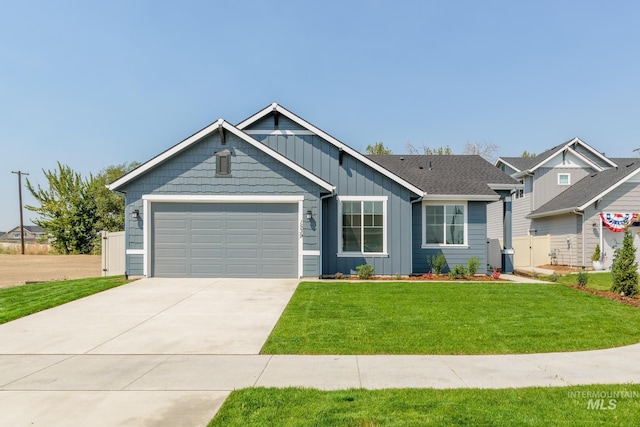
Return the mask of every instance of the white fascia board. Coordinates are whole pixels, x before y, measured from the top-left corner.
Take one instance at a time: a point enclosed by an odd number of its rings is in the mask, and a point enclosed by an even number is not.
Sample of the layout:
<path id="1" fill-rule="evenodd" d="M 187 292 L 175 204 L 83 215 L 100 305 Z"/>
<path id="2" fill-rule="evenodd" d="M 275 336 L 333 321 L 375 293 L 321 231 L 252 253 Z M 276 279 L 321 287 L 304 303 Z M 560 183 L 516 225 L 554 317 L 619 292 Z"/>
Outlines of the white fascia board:
<path id="1" fill-rule="evenodd" d="M 303 195 L 281 195 L 277 196 L 265 195 L 194 195 L 172 194 L 149 194 L 141 196 L 143 200 L 151 202 L 178 203 L 186 202 L 191 203 L 294 203 L 305 200 Z"/>
<path id="2" fill-rule="evenodd" d="M 498 158 L 495 165 L 497 167 L 499 163 L 501 163 L 509 167 L 518 173 L 522 171 L 521 170 L 513 165 L 506 161 L 501 158 Z"/>
<path id="3" fill-rule="evenodd" d="M 234 126 L 223 120 L 223 128 L 249 143 L 263 152 L 289 167 L 331 193 L 335 193 L 335 186 L 323 180 L 284 156 L 253 138 Z"/>
<path id="4" fill-rule="evenodd" d="M 617 167 L 618 165 L 608 158 L 590 146 L 579 138 L 575 137 L 572 141 L 578 143 L 593 154 L 595 155 L 613 167 Z"/>
<path id="5" fill-rule="evenodd" d="M 578 207 L 571 207 L 569 208 L 565 208 L 557 210 L 547 212 L 536 214 L 530 214 L 525 216 L 525 218 L 530 219 L 543 218 L 541 217 L 553 216 L 563 214 L 571 213 L 577 210 L 582 210 Z"/>
<path id="6" fill-rule="evenodd" d="M 597 171 L 601 171 L 604 169 L 603 168 L 593 162 L 588 158 L 578 152 L 572 148 L 568 146 L 567 151 L 580 158 L 586 163 Z"/>
<path id="7" fill-rule="evenodd" d="M 127 174 L 107 186 L 112 191 L 117 189 L 161 163 L 213 132 L 225 121 L 220 118 L 218 120 L 177 144 L 146 162 Z"/>
<path id="8" fill-rule="evenodd" d="M 520 189 L 524 188 L 524 184 L 520 183 L 508 184 L 496 184 L 488 183 L 487 185 L 490 189 L 495 190 L 507 190 Z"/>
<path id="9" fill-rule="evenodd" d="M 314 134 L 324 139 L 353 157 L 411 191 L 420 196 L 424 195 L 424 191 L 406 181 L 374 162 L 370 160 L 360 153 L 308 122 L 276 103 L 274 103 L 237 125 L 237 128 L 241 130 L 271 113 L 275 111 L 291 120 L 301 126 L 309 130 Z"/>
<path id="10" fill-rule="evenodd" d="M 495 201 L 500 200 L 500 196 L 496 194 L 497 195 L 465 195 L 457 194 L 451 195 L 431 194 L 427 194 L 423 196 L 423 200 L 428 201 L 435 201 L 442 200 L 449 201 L 453 200 L 462 201 Z"/>
<path id="11" fill-rule="evenodd" d="M 594 203 L 602 198 L 623 184 L 627 182 L 639 174 L 640 174 L 640 168 L 633 172 L 617 182 L 611 186 L 606 190 L 597 195 L 581 206 L 577 207 L 577 209 L 583 211 L 590 205 Z"/>

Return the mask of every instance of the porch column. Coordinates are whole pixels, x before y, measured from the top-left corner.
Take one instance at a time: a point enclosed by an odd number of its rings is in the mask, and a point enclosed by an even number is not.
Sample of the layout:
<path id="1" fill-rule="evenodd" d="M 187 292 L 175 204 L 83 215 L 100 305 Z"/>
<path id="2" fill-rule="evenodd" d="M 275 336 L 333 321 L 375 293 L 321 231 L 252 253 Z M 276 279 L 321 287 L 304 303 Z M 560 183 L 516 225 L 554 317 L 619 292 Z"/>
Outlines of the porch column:
<path id="1" fill-rule="evenodd" d="M 503 244 L 504 246 L 502 250 L 502 272 L 509 274 L 514 273 L 514 252 L 512 240 L 512 196 L 505 196 L 503 199 Z"/>

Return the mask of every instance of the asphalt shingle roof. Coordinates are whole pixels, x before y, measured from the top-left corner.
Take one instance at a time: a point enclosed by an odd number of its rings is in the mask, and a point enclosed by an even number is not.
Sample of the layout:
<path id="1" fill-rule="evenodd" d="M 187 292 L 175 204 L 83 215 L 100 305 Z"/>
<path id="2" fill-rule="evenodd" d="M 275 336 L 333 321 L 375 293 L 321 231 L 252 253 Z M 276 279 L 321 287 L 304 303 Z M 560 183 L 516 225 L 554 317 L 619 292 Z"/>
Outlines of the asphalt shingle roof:
<path id="1" fill-rule="evenodd" d="M 548 202 L 532 212 L 530 216 L 537 216 L 551 213 L 559 211 L 565 211 L 577 208 L 585 204 L 598 195 L 604 192 L 615 184 L 640 168 L 640 158 L 611 158 L 610 160 L 621 166 L 617 168 L 610 168 L 590 175 L 582 179 Z"/>
<path id="2" fill-rule="evenodd" d="M 497 194 L 486 184 L 518 184 L 518 181 L 512 178 L 478 155 L 367 155 L 369 159 L 429 194 L 444 195 L 493 195 Z"/>

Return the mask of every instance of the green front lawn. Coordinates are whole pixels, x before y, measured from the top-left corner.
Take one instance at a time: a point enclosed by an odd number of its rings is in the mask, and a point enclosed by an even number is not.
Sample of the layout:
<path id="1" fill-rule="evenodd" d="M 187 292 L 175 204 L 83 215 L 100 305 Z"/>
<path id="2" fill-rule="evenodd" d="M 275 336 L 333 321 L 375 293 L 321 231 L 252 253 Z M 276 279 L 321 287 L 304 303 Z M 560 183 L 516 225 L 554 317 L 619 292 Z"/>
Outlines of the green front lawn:
<path id="1" fill-rule="evenodd" d="M 127 283 L 123 275 L 122 277 L 104 277 L 39 283 L 0 289 L 0 324 L 13 320 L 84 297 Z"/>
<path id="2" fill-rule="evenodd" d="M 559 284 L 467 283 L 325 282 L 305 282 L 300 284 L 262 350 L 263 354 L 495 354 L 572 351 L 614 347 L 640 342 L 640 310 Z"/>
<path id="3" fill-rule="evenodd" d="M 588 278 L 587 287 L 592 289 L 604 291 L 609 291 L 612 285 L 612 277 L 610 272 L 603 272 L 599 273 L 587 273 Z M 560 276 L 556 279 L 558 283 L 563 283 L 577 286 L 578 284 L 577 277 L 578 279 L 578 274 L 569 274 L 565 276 Z M 548 275 L 543 279 L 549 280 Z"/>
<path id="4" fill-rule="evenodd" d="M 233 391 L 209 426 L 368 426 L 421 426 L 425 425 L 450 426 L 510 426 L 515 425 L 546 426 L 637 425 L 640 418 L 640 385 L 596 385 L 568 387 L 508 389 L 453 389 L 445 390 L 423 389 L 408 389 L 323 391 L 297 388 L 278 389 L 272 388 L 250 388 Z M 596 403 L 600 395 L 604 395 L 603 401 Z"/>

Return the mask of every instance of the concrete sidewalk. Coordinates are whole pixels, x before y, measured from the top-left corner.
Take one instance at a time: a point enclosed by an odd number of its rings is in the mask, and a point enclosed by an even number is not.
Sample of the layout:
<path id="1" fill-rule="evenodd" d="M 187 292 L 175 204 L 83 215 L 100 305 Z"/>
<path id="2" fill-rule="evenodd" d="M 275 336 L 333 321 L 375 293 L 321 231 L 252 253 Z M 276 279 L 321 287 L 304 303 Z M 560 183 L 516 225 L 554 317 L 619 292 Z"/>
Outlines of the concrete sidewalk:
<path id="1" fill-rule="evenodd" d="M 253 386 L 276 387 L 299 386 L 328 390 L 351 388 L 503 388 L 537 386 L 563 386 L 583 384 L 617 384 L 640 383 L 640 344 L 612 349 L 569 353 L 463 356 L 334 356 L 258 355 L 260 349 L 296 287 L 298 281 L 160 280 L 140 281 L 27 317 L 0 326 L 0 424 L 15 426 L 127 426 L 204 426 L 216 413 L 232 389 Z"/>

